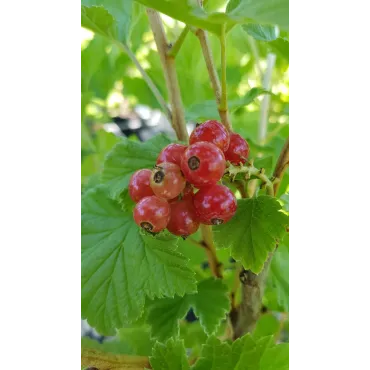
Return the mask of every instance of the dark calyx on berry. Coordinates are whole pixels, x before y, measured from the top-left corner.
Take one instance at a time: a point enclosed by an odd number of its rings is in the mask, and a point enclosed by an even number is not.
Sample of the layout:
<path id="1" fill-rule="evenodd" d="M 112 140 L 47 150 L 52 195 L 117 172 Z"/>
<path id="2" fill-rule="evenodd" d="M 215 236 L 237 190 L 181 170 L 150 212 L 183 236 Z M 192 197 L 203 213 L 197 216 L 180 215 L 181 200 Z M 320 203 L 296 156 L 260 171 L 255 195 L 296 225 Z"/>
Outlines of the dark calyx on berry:
<path id="1" fill-rule="evenodd" d="M 224 221 L 222 219 L 214 218 L 212 220 L 211 218 L 211 223 L 214 225 L 221 225 Z"/>
<path id="2" fill-rule="evenodd" d="M 192 156 L 188 161 L 188 165 L 191 170 L 195 170 L 199 168 L 200 164 L 200 161 L 198 157 L 194 156 Z"/>
<path id="3" fill-rule="evenodd" d="M 162 182 L 164 178 L 165 174 L 163 170 L 160 168 L 159 167 L 158 171 L 156 171 L 153 177 L 155 183 L 159 183 L 158 184 Z"/>
<path id="4" fill-rule="evenodd" d="M 153 225 L 148 222 L 143 222 L 139 225 L 145 230 L 151 232 L 153 229 Z"/>

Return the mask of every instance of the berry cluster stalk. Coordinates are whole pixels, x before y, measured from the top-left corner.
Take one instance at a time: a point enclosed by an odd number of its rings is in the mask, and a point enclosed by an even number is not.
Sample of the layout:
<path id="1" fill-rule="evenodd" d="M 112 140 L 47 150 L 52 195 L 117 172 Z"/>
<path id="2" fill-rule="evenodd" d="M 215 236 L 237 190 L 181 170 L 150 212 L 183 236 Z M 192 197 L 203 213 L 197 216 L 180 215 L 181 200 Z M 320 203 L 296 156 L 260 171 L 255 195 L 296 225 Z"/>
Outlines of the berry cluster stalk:
<path id="1" fill-rule="evenodd" d="M 183 31 L 182 35 L 174 45 L 175 51 L 170 46 L 167 40 L 161 19 L 159 13 L 152 9 L 147 8 L 147 13 L 149 18 L 149 22 L 153 33 L 164 72 L 167 88 L 169 92 L 169 96 L 172 110 L 172 122 L 178 139 L 183 141 L 188 142 L 188 134 L 186 130 L 186 126 L 182 101 L 175 66 L 175 58 L 186 36 L 187 31 Z M 223 277 L 220 270 L 222 264 L 218 261 L 213 240 L 212 227 L 205 225 L 200 226 L 203 241 L 199 243 L 204 246 L 211 270 L 214 276 L 219 278 Z"/>

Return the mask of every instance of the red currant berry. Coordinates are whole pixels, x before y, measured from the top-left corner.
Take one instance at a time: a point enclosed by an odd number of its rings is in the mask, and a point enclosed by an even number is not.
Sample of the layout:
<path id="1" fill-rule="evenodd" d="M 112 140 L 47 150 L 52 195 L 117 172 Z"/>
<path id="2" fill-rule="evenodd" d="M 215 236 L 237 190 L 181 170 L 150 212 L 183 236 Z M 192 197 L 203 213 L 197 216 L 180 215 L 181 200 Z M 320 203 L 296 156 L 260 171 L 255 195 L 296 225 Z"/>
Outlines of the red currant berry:
<path id="1" fill-rule="evenodd" d="M 194 194 L 194 189 L 192 185 L 188 182 L 186 182 L 186 185 L 182 193 L 178 196 L 172 199 L 168 200 L 169 203 L 173 203 L 183 199 L 191 199 L 191 201 Z"/>
<path id="2" fill-rule="evenodd" d="M 229 134 L 222 124 L 215 120 L 209 120 L 195 128 L 189 139 L 190 146 L 191 145 L 197 142 L 204 141 L 213 143 L 223 151 L 227 150 L 229 146 Z"/>
<path id="3" fill-rule="evenodd" d="M 186 200 L 190 199 L 192 202 L 192 199 L 194 195 L 194 189 L 191 183 L 187 182 L 183 192 L 182 195 L 182 199 Z"/>
<path id="4" fill-rule="evenodd" d="M 228 149 L 225 153 L 225 156 L 226 160 L 230 161 L 232 164 L 237 165 L 241 163 L 244 164 L 246 161 L 248 157 L 250 148 L 246 140 L 239 135 L 240 134 L 233 133 L 231 134 L 230 135 L 230 144 Z"/>
<path id="5" fill-rule="evenodd" d="M 155 196 L 149 196 L 140 200 L 136 205 L 133 213 L 136 224 L 141 227 L 145 230 L 151 232 L 158 232 L 166 228 L 170 218 L 170 206 L 166 200 L 159 198 Z"/>
<path id="6" fill-rule="evenodd" d="M 192 200 L 182 200 L 175 202 L 170 205 L 171 209 L 171 215 L 170 220 L 167 226 L 168 231 L 175 235 L 185 238 L 190 235 L 194 233 L 198 230 L 199 226 L 199 222 L 196 215 Z"/>
<path id="7" fill-rule="evenodd" d="M 168 162 L 176 164 L 179 166 L 181 165 L 181 159 L 183 154 L 187 147 L 188 146 L 180 144 L 172 143 L 174 144 L 170 144 L 163 149 L 162 150 L 159 155 L 156 162 L 158 164 L 165 162 Z"/>
<path id="8" fill-rule="evenodd" d="M 131 177 L 129 183 L 129 194 L 131 198 L 134 202 L 137 202 L 144 197 L 154 195 L 153 191 L 150 186 L 151 170 L 147 169 L 142 169 L 135 172 Z"/>
<path id="9" fill-rule="evenodd" d="M 221 185 L 215 185 L 213 186 L 200 189 L 194 196 L 193 202 L 198 219 L 202 223 L 210 225 L 219 225 L 228 221 L 232 218 L 236 211 L 237 207 L 237 202 L 235 197 L 231 190 L 225 186 Z"/>
<path id="10" fill-rule="evenodd" d="M 183 175 L 179 166 L 173 163 L 165 162 L 155 166 L 152 172 L 150 181 L 150 185 L 155 195 L 162 198 L 167 199 L 172 199 L 176 197 L 185 189 L 186 181 Z"/>
<path id="11" fill-rule="evenodd" d="M 215 184 L 220 180 L 224 173 L 226 166 L 225 158 L 223 152 L 218 147 L 211 143 L 207 142 L 198 142 L 188 147 L 184 154 L 181 165 L 181 168 L 187 180 L 196 187 L 198 188 Z"/>

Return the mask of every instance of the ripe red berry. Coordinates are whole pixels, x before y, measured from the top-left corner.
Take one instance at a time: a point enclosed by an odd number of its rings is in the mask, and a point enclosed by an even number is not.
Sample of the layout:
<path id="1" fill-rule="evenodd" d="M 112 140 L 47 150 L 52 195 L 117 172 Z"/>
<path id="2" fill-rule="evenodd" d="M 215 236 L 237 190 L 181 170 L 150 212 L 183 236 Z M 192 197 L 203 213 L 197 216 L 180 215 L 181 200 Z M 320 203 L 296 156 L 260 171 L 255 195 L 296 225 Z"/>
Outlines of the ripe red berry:
<path id="1" fill-rule="evenodd" d="M 188 146 L 180 144 L 172 143 L 174 144 L 170 144 L 164 148 L 163 148 L 158 157 L 156 163 L 159 164 L 165 162 L 170 162 L 178 165 L 179 167 L 181 164 L 181 159 L 183 154 L 187 147 Z"/>
<path id="2" fill-rule="evenodd" d="M 170 204 L 171 210 L 171 216 L 167 228 L 172 234 L 185 238 L 190 235 L 194 233 L 198 230 L 199 226 L 199 222 L 196 215 L 192 200 L 190 198 L 186 200 L 180 200 L 176 202 Z"/>
<path id="3" fill-rule="evenodd" d="M 134 202 L 137 202 L 144 197 L 154 195 L 153 191 L 150 186 L 151 170 L 147 169 L 142 169 L 135 172 L 131 177 L 129 183 L 129 194 L 131 198 Z"/>
<path id="4" fill-rule="evenodd" d="M 214 184 L 221 179 L 224 173 L 226 166 L 225 158 L 223 152 L 218 147 L 211 143 L 207 142 L 198 142 L 189 146 L 185 152 L 182 159 L 181 168 L 187 180 L 197 188 Z"/>
<path id="5" fill-rule="evenodd" d="M 176 197 L 185 189 L 186 181 L 183 175 L 179 166 L 173 163 L 165 162 L 158 165 L 156 165 L 152 172 L 150 181 L 150 185 L 155 195 L 162 198 L 167 199 L 172 199 Z"/>
<path id="6" fill-rule="evenodd" d="M 192 185 L 188 182 L 186 182 L 186 185 L 184 189 L 180 195 L 172 199 L 168 200 L 169 203 L 173 203 L 178 201 L 180 200 L 191 199 L 191 201 L 194 194 L 194 189 Z"/>
<path id="7" fill-rule="evenodd" d="M 245 163 L 248 157 L 250 148 L 246 140 L 239 135 L 240 134 L 233 133 L 231 134 L 230 135 L 230 144 L 228 149 L 225 153 L 225 156 L 226 160 L 230 161 L 232 164 L 237 165 L 241 163 Z"/>
<path id="8" fill-rule="evenodd" d="M 200 189 L 195 195 L 193 201 L 194 207 L 198 218 L 201 223 L 212 225 L 219 225 L 228 221 L 232 218 L 236 211 L 237 207 L 237 202 L 235 197 L 231 190 L 225 186 L 221 185 L 216 185 Z"/>
<path id="9" fill-rule="evenodd" d="M 147 231 L 152 232 L 158 232 L 166 228 L 170 218 L 170 206 L 166 200 L 159 198 L 155 196 L 149 196 L 140 200 L 136 205 L 133 213 L 136 224 L 141 227 Z"/>
<path id="10" fill-rule="evenodd" d="M 222 124 L 215 120 L 209 120 L 195 128 L 189 139 L 190 146 L 191 145 L 197 142 L 204 141 L 213 143 L 223 151 L 227 150 L 229 146 L 229 134 Z"/>

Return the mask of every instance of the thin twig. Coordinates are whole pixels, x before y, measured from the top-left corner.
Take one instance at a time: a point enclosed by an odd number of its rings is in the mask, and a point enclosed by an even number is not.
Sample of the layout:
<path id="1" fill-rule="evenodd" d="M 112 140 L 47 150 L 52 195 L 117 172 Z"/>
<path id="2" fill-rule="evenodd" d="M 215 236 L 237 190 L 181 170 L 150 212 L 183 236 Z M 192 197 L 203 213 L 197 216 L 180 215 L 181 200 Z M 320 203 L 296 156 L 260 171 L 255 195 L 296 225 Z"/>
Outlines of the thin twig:
<path id="1" fill-rule="evenodd" d="M 86 348 L 82 348 L 81 355 L 81 365 L 84 366 L 95 367 L 101 370 L 138 370 L 151 369 L 148 357 L 142 356 L 136 356 L 120 355 L 102 352 L 95 349 Z"/>
<path id="2" fill-rule="evenodd" d="M 224 109 L 221 105 L 222 97 L 222 93 L 221 84 L 216 69 L 212 52 L 207 32 L 199 28 L 195 33 L 199 40 L 206 65 L 213 90 L 215 95 L 216 103 L 217 104 L 220 117 L 222 123 L 228 131 L 232 130 L 231 124 L 228 111 Z M 226 74 L 226 67 L 225 72 Z"/>
<path id="3" fill-rule="evenodd" d="M 184 113 L 177 75 L 175 67 L 175 60 L 173 56 L 168 55 L 169 49 L 169 44 L 166 37 L 162 21 L 158 12 L 147 7 L 147 12 L 150 25 L 152 30 L 163 69 L 172 110 L 172 124 L 179 140 L 187 142 L 188 140 L 188 135 L 185 122 Z"/>
<path id="4" fill-rule="evenodd" d="M 213 275 L 218 278 L 223 278 L 222 271 L 221 272 L 222 265 L 218 260 L 217 258 L 216 251 L 213 239 L 213 236 L 212 227 L 208 225 L 201 225 L 200 227 L 207 257 L 209 264 L 211 270 Z"/>
<path id="5" fill-rule="evenodd" d="M 214 62 L 212 51 L 209 40 L 207 32 L 201 29 L 198 29 L 195 34 L 198 38 L 200 43 L 203 55 L 205 61 L 209 76 L 212 87 L 214 92 L 217 105 L 218 106 L 220 105 L 221 97 L 221 86 Z"/>
<path id="6" fill-rule="evenodd" d="M 278 194 L 277 193 L 279 187 L 280 181 L 281 180 L 285 170 L 289 164 L 289 138 L 287 138 L 276 164 L 275 169 L 273 175 L 278 181 L 275 181 L 274 186 L 274 194 Z"/>
<path id="7" fill-rule="evenodd" d="M 140 63 L 137 59 L 135 55 L 127 45 L 116 41 L 115 44 L 128 55 L 131 60 L 135 65 L 155 97 L 162 108 L 166 116 L 171 123 L 172 117 L 171 112 L 166 102 L 158 89 L 150 77 L 143 68 Z"/>
<path id="8" fill-rule="evenodd" d="M 187 24 L 180 34 L 178 38 L 175 42 L 170 49 L 168 53 L 168 56 L 172 57 L 176 57 L 187 35 L 190 30 L 190 28 Z"/>

